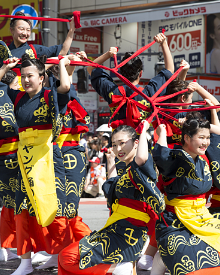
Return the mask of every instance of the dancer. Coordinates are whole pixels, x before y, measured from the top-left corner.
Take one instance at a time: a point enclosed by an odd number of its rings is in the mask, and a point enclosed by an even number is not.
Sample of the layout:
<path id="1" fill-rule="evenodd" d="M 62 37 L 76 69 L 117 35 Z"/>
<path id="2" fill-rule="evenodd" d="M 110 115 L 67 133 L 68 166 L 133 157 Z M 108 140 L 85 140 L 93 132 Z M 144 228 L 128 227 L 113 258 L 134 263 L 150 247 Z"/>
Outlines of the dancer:
<path id="1" fill-rule="evenodd" d="M 2 110 L 0 120 L 1 129 L 0 134 L 1 132 L 0 141 L 1 139 L 0 160 L 1 173 L 0 182 L 0 195 L 2 199 L 3 203 L 3 207 L 1 212 L 0 227 L 0 238 L 1 242 L 0 257 L 0 261 L 6 261 L 18 258 L 16 254 L 12 253 L 9 248 L 16 248 L 16 228 L 14 218 L 15 194 L 16 184 L 19 168 L 17 157 L 18 141 L 18 129 L 14 114 L 13 105 L 8 96 L 7 101 L 1 102 Z M 2 82 L 8 85 L 12 89 L 19 89 L 18 79 L 16 73 L 10 70 L 2 77 Z"/>
<path id="2" fill-rule="evenodd" d="M 218 228 L 219 220 L 214 218 L 209 212 L 205 206 L 206 202 L 205 197 L 205 193 L 212 187 L 212 178 L 208 164 L 202 156 L 208 147 L 210 142 L 210 125 L 209 121 L 202 119 L 201 114 L 195 113 L 188 113 L 182 129 L 182 148 L 178 149 L 170 149 L 167 147 L 166 134 L 166 128 L 164 124 L 158 126 L 157 131 L 159 138 L 157 143 L 153 151 L 153 157 L 159 171 L 163 176 L 164 184 L 166 208 L 163 215 L 165 220 L 160 219 L 156 224 L 156 237 L 160 254 L 165 265 L 163 272 L 165 272 L 166 267 L 172 275 L 187 274 L 206 274 L 210 271 L 211 274 L 219 274 L 220 268 L 220 260 L 218 252 L 220 251 L 220 231 Z"/>
<path id="3" fill-rule="evenodd" d="M 108 204 L 112 211 L 111 215 L 103 229 L 96 231 L 85 237 L 78 243 L 72 244 L 61 252 L 59 256 L 59 267 L 58 271 L 59 275 L 68 274 L 105 274 L 108 272 L 113 272 L 113 274 L 132 274 L 132 262 L 135 261 L 140 253 L 147 238 L 148 223 L 153 216 L 162 212 L 164 208 L 164 201 L 162 195 L 155 185 L 156 175 L 153 165 L 152 158 L 148 151 L 148 146 L 146 136 L 146 131 L 150 126 L 145 120 L 143 123 L 143 130 L 138 141 L 136 132 L 132 127 L 123 125 L 118 127 L 112 134 L 112 141 L 113 149 L 109 148 L 107 153 L 108 171 L 108 179 L 103 186 L 103 190 L 108 200 Z M 121 176 L 117 176 L 115 165 L 115 155 L 121 160 L 126 163 L 126 169 Z"/>
<path id="4" fill-rule="evenodd" d="M 143 70 L 143 66 L 142 62 L 138 56 L 133 59 L 120 68 L 120 73 L 145 94 L 150 97 L 154 95 L 157 90 L 171 77 L 174 71 L 174 66 L 172 57 L 164 34 L 161 33 L 154 37 L 155 41 L 160 44 L 163 52 L 165 67 L 158 75 L 151 79 L 149 83 L 143 89 L 139 86 L 139 82 L 142 75 Z M 149 104 L 141 95 L 134 93 L 132 89 L 125 85 L 118 87 L 110 76 L 106 72 L 99 68 L 88 67 L 87 69 L 91 77 L 91 83 L 96 92 L 104 98 L 108 103 L 110 108 L 111 114 L 113 114 L 120 102 L 116 101 L 116 97 L 120 95 L 121 96 L 125 94 L 126 98 L 132 95 L 132 99 L 145 106 L 149 106 Z M 139 103 L 138 108 L 135 104 L 129 103 L 131 104 L 125 103 L 121 108 L 117 114 L 112 118 L 111 125 L 114 129 L 120 125 L 129 125 L 135 128 L 138 126 L 142 119 L 146 119 L 149 115 L 149 113 L 141 109 Z M 94 60 L 95 63 L 101 64 L 110 58 L 117 54 L 117 48 L 111 47 L 110 50 L 103 55 Z M 126 59 L 132 55 L 132 53 L 126 53 L 122 60 L 122 62 Z M 166 94 L 166 89 L 165 88 L 160 95 Z M 131 108 L 128 107 L 132 104 Z"/>
<path id="5" fill-rule="evenodd" d="M 89 130 L 87 124 L 89 120 L 88 114 L 81 104 L 79 99 L 76 94 L 74 86 L 70 83 L 70 100 L 67 105 L 67 110 L 62 119 L 62 129 L 57 141 L 62 153 L 66 179 L 65 186 L 66 200 L 65 213 L 74 236 L 74 240 L 77 241 L 81 240 L 85 235 L 89 235 L 91 231 L 87 225 L 83 222 L 81 217 L 78 214 L 79 201 L 84 187 L 86 174 L 85 159 L 85 148 L 79 145 L 80 133 L 85 133 Z M 59 68 L 56 66 L 51 68 L 47 71 L 48 77 L 46 74 L 47 83 L 44 84 L 47 86 L 52 87 L 59 77 Z M 53 266 L 57 266 L 57 258 L 55 257 L 44 264 L 37 267 L 36 269 L 45 269 Z M 72 55 L 66 56 L 71 60 L 78 61 L 82 61 L 85 52 L 81 52 L 77 55 Z M 67 70 L 70 82 L 72 82 L 72 75 L 76 66 L 68 66 Z"/>
<path id="6" fill-rule="evenodd" d="M 17 253 L 22 257 L 20 266 L 12 275 L 23 275 L 28 274 L 33 271 L 31 263 L 31 251 L 46 251 L 50 254 L 56 254 L 73 240 L 72 232 L 65 214 L 66 197 L 65 194 L 65 173 L 59 147 L 56 143 L 50 143 L 59 133 L 60 123 L 59 107 L 57 102 L 61 100 L 63 104 L 69 100 L 69 96 L 64 94 L 70 90 L 70 84 L 65 66 L 69 64 L 69 59 L 65 58 L 59 61 L 60 71 L 60 86 L 57 87 L 55 83 L 51 90 L 46 90 L 42 87 L 45 71 L 44 65 L 39 60 L 31 59 L 27 56 L 23 56 L 21 67 L 22 84 L 25 92 L 16 91 L 11 89 L 6 85 L 0 82 L 1 91 L 7 92 L 15 107 L 15 115 L 19 129 L 18 159 L 21 172 L 16 190 L 16 213 L 15 217 L 17 242 Z M 16 58 L 9 59 L 9 64 L 4 64 L 0 70 L 0 80 L 8 68 L 14 67 L 18 61 Z M 63 93 L 59 97 L 57 93 Z"/>

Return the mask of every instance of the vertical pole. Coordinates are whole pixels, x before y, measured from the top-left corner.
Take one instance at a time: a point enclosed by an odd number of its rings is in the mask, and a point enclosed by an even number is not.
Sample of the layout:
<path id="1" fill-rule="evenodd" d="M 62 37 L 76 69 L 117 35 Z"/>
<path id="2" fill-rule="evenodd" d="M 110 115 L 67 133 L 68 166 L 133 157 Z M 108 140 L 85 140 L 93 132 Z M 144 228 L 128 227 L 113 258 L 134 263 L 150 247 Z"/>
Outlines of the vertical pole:
<path id="1" fill-rule="evenodd" d="M 43 36 L 43 40 L 44 46 L 49 46 L 49 33 L 50 31 L 49 26 L 49 22 L 47 21 L 43 21 L 43 30 L 42 28 Z M 44 17 L 48 18 L 49 16 L 49 0 L 43 0 L 43 17 Z"/>

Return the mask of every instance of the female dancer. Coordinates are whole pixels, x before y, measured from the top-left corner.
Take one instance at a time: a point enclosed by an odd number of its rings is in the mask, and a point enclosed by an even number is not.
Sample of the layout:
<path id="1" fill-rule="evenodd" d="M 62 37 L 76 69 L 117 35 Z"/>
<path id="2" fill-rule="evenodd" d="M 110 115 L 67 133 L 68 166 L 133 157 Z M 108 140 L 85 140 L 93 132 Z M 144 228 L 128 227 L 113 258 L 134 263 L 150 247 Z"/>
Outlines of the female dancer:
<path id="1" fill-rule="evenodd" d="M 156 175 L 151 156 L 148 152 L 148 146 L 146 136 L 146 131 L 150 126 L 145 120 L 143 130 L 138 141 L 136 132 L 132 127 L 123 125 L 118 127 L 112 134 L 112 141 L 113 149 L 108 149 L 107 157 L 108 167 L 108 179 L 103 186 L 103 190 L 108 200 L 108 204 L 111 209 L 112 213 L 104 228 L 85 237 L 78 243 L 72 244 L 61 252 L 59 256 L 59 275 L 68 274 L 105 274 L 113 271 L 113 274 L 132 274 L 132 266 L 131 262 L 135 261 L 140 253 L 147 238 L 148 224 L 151 218 L 163 211 L 164 207 L 164 202 L 163 197 L 155 185 Z M 126 162 L 126 168 L 121 176 L 117 176 L 115 165 L 115 155 L 122 161 Z"/>
<path id="2" fill-rule="evenodd" d="M 19 129 L 18 159 L 21 172 L 19 179 L 19 183 L 16 187 L 16 213 L 15 217 L 17 242 L 17 252 L 21 257 L 21 264 L 13 274 L 14 275 L 28 274 L 33 271 L 31 263 L 31 251 L 46 251 L 50 254 L 57 254 L 63 248 L 69 244 L 73 239 L 68 220 L 65 216 L 66 209 L 65 180 L 65 173 L 59 147 L 55 142 L 53 144 L 54 137 L 58 136 L 61 125 L 59 102 L 61 100 L 63 104 L 69 100 L 69 96 L 64 94 L 70 90 L 70 84 L 65 66 L 69 64 L 69 58 L 64 58 L 59 62 L 60 70 L 60 85 L 57 87 L 55 82 L 53 87 L 49 90 L 44 89 L 42 85 L 45 73 L 45 68 L 43 63 L 35 59 L 31 59 L 27 56 L 23 56 L 21 67 L 22 85 L 26 92 L 22 92 L 11 89 L 6 85 L 0 82 L 0 86 L 4 93 L 8 94 L 14 105 L 16 119 Z M 7 65 L 3 65 L 0 71 L 0 80 L 7 69 L 15 66 L 19 60 L 12 58 Z"/>
<path id="3" fill-rule="evenodd" d="M 156 237 L 158 244 L 158 248 L 163 261 L 172 275 L 187 274 L 206 274 L 210 270 L 210 274 L 219 274 L 220 268 L 220 258 L 218 253 L 220 250 L 220 237 L 219 220 L 214 218 L 209 212 L 205 206 L 206 202 L 205 198 L 206 192 L 212 187 L 212 178 L 208 164 L 203 156 L 210 143 L 210 125 L 209 121 L 202 119 L 200 113 L 188 113 L 182 129 L 182 148 L 178 149 L 169 149 L 167 146 L 165 125 L 162 124 L 158 126 L 157 131 L 159 138 L 157 143 L 153 151 L 153 157 L 160 172 L 163 176 L 165 195 L 166 209 L 164 212 L 164 222 L 161 218 L 156 224 Z"/>
<path id="4" fill-rule="evenodd" d="M 19 167 L 17 158 L 18 140 L 18 129 L 14 114 L 13 105 L 8 97 L 7 102 L 1 102 L 2 110 L 0 117 L 0 126 L 1 130 L 0 139 L 1 144 L 0 151 L 0 168 L 1 172 L 0 183 L 0 196 L 3 201 L 3 207 L 1 212 L 0 225 L 0 235 L 1 245 L 2 249 L 0 249 L 0 261 L 6 261 L 17 258 L 19 257 L 16 254 L 12 253 L 9 248 L 16 248 L 16 230 L 14 218 L 15 193 L 17 176 L 18 176 Z M 12 89 L 16 90 L 20 88 L 18 84 L 18 79 L 16 73 L 10 70 L 2 77 L 2 82 L 8 85 Z"/>

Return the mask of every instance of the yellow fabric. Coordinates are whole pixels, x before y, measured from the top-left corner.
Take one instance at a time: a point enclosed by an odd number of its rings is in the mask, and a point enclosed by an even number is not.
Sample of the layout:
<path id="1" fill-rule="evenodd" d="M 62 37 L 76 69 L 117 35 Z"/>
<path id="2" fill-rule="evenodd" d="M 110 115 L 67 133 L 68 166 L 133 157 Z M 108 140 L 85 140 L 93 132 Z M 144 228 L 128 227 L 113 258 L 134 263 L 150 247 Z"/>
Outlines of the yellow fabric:
<path id="1" fill-rule="evenodd" d="M 170 201 L 167 200 L 167 197 L 165 197 L 165 201 L 166 205 L 173 206 L 176 214 L 179 219 L 187 229 L 206 243 L 218 251 L 220 251 L 220 223 L 219 219 L 213 217 L 205 206 L 206 202 L 206 199 L 199 198 L 195 200 L 190 200 L 178 199 L 176 198 Z"/>
<path id="2" fill-rule="evenodd" d="M 212 199 L 219 201 L 220 201 L 220 195 L 212 195 Z"/>
<path id="3" fill-rule="evenodd" d="M 101 230 L 120 220 L 128 218 L 131 218 L 143 221 L 143 222 L 147 223 L 151 220 L 150 219 L 149 215 L 138 210 L 134 209 L 121 205 L 116 202 L 117 203 L 113 203 L 112 208 L 113 212 L 111 216 L 108 218 L 107 222 L 103 228 Z"/>
<path id="4" fill-rule="evenodd" d="M 3 144 L 0 148 L 0 153 L 3 153 L 12 152 L 18 149 L 18 141 L 16 142 L 9 143 Z"/>
<path id="5" fill-rule="evenodd" d="M 31 128 L 19 133 L 18 156 L 18 160 L 20 167 L 24 184 L 29 198 L 33 207 L 38 223 L 43 226 L 47 226 L 52 223 L 56 215 L 58 207 L 57 203 L 57 199 L 55 183 L 55 179 L 53 159 L 53 151 L 52 134 L 52 130 L 34 130 Z"/>
<path id="6" fill-rule="evenodd" d="M 21 83 L 21 76 L 18 76 L 17 74 L 18 80 L 18 84 L 20 85 L 20 89 L 18 90 L 22 91 L 26 91 L 23 89 L 23 87 Z"/>
<path id="7" fill-rule="evenodd" d="M 80 139 L 80 134 L 74 134 L 76 135 L 68 134 L 60 134 L 56 142 L 57 142 L 57 143 L 59 147 L 60 148 L 61 148 L 65 140 L 66 141 L 78 141 L 79 143 Z"/>

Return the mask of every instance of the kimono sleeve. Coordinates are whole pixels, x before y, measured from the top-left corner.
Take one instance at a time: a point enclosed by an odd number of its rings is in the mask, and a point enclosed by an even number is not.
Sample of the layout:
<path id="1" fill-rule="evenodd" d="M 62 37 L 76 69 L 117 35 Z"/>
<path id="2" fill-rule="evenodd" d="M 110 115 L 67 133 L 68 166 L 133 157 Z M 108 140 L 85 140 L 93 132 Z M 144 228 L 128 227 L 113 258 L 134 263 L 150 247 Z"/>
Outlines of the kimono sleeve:
<path id="1" fill-rule="evenodd" d="M 150 80 L 147 86 L 146 85 L 143 91 L 147 96 L 152 97 L 157 91 L 172 75 L 172 74 L 169 70 L 165 69 L 162 69 L 155 77 Z M 163 96 L 166 92 L 166 87 L 159 95 L 159 96 Z"/>
<path id="2" fill-rule="evenodd" d="M 219 178 L 220 172 L 220 136 L 215 134 L 211 134 L 210 137 L 210 144 L 207 149 L 206 152 L 206 154 L 210 163 L 210 168 L 213 180 L 213 184 L 219 189 L 220 189 L 220 176 Z"/>
<path id="3" fill-rule="evenodd" d="M 111 178 L 105 181 L 102 187 L 103 193 L 104 191 L 105 196 L 107 199 L 107 204 L 110 209 L 113 203 L 114 203 L 117 198 L 115 194 L 115 190 L 116 184 L 120 177 L 121 176 L 117 176 L 112 178 Z"/>
<path id="4" fill-rule="evenodd" d="M 153 158 L 160 173 L 164 176 L 171 178 L 176 178 L 176 173 L 179 168 L 186 165 L 186 163 L 184 159 L 184 155 L 183 150 L 177 149 L 170 149 L 166 147 L 162 146 L 157 143 L 154 148 L 152 152 L 153 156 Z"/>
<path id="5" fill-rule="evenodd" d="M 14 113 L 14 102 L 17 96 L 17 94 L 21 91 L 17 91 L 9 88 L 9 86 L 1 82 L 0 83 L 0 102 L 1 110 L 0 115 L 2 119 L 3 119 L 8 123 L 15 128 L 17 127 L 17 125 Z"/>
<path id="6" fill-rule="evenodd" d="M 135 182 L 143 196 L 143 201 L 150 205 L 153 210 L 158 214 L 164 211 L 165 205 L 164 199 L 163 196 L 158 188 L 157 189 L 156 182 L 156 172 L 155 172 L 153 160 L 151 155 L 149 154 L 148 160 L 146 161 L 144 165 L 140 166 L 138 166 L 134 160 L 131 164 L 130 172 L 134 182 Z"/>
<path id="7" fill-rule="evenodd" d="M 4 41 L 0 40 L 0 68 L 3 64 L 3 60 L 4 61 L 9 58 L 13 56 L 12 55 L 8 47 L 5 43 Z"/>
<path id="8" fill-rule="evenodd" d="M 62 44 L 58 45 L 56 45 L 48 47 L 36 44 L 34 44 L 34 47 L 37 53 L 37 57 L 39 58 L 40 56 L 45 55 L 49 58 L 49 57 L 53 57 L 58 56 L 61 50 L 63 45 Z"/>
<path id="9" fill-rule="evenodd" d="M 103 97 L 108 103 L 109 104 L 111 104 L 111 96 L 108 95 L 112 92 L 115 92 L 113 91 L 119 87 L 114 83 L 114 81 L 103 69 L 97 68 L 93 70 L 91 76 L 91 83 L 93 87 L 99 95 Z"/>

